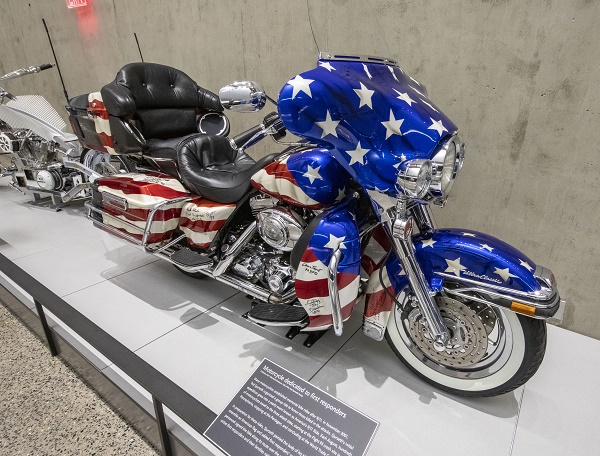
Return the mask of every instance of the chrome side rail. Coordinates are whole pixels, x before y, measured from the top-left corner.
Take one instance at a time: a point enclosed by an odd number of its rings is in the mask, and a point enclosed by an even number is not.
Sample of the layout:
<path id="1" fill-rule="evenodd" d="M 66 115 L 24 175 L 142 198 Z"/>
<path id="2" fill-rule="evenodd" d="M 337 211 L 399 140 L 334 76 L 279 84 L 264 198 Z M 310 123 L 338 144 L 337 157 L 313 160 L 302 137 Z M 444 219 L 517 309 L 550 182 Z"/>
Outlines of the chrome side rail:
<path id="1" fill-rule="evenodd" d="M 333 325 L 334 331 L 336 336 L 341 336 L 343 332 L 343 323 L 339 293 L 339 290 L 337 284 L 337 273 L 338 267 L 342 254 L 341 250 L 338 247 L 334 252 L 330 261 L 328 269 L 328 288 L 331 304 Z"/>
<path id="2" fill-rule="evenodd" d="M 158 210 L 160 210 L 169 205 L 179 203 L 190 201 L 193 197 L 190 196 L 186 197 L 181 197 L 165 201 L 155 204 L 151 210 L 147 220 L 142 239 L 142 246 L 145 252 L 150 253 L 157 253 L 162 251 L 178 242 L 185 237 L 184 233 L 164 246 L 160 247 L 156 249 L 149 249 L 147 245 L 148 237 L 150 233 L 151 226 L 154 216 Z"/>
<path id="3" fill-rule="evenodd" d="M 154 248 L 148 247 L 148 237 L 150 234 L 151 225 L 154 217 L 157 211 L 162 209 L 171 204 L 185 202 L 190 200 L 194 197 L 182 197 L 158 203 L 151 209 L 144 228 L 142 228 L 128 221 L 118 217 L 94 206 L 90 201 L 86 202 L 85 206 L 88 210 L 87 218 L 104 229 L 121 237 L 141 247 L 147 253 L 159 253 L 174 245 L 183 239 L 186 236 L 183 234 L 164 245 Z M 90 215 L 93 212 L 117 221 L 121 224 L 125 225 L 142 236 L 141 242 L 130 234 L 125 233 L 101 221 L 95 219 Z"/>

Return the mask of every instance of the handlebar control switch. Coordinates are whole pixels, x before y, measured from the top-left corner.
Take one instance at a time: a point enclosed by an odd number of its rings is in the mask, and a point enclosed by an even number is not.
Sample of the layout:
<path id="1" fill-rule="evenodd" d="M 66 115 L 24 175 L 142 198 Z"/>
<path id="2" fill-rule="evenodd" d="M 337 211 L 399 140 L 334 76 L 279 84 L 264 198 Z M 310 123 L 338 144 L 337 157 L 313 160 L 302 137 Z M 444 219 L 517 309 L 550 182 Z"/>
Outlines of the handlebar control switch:
<path id="1" fill-rule="evenodd" d="M 275 112 L 271 112 L 265 116 L 263 120 L 263 124 L 265 128 L 270 130 L 272 135 L 275 140 L 280 140 L 286 136 L 286 130 L 282 120 L 279 115 Z"/>

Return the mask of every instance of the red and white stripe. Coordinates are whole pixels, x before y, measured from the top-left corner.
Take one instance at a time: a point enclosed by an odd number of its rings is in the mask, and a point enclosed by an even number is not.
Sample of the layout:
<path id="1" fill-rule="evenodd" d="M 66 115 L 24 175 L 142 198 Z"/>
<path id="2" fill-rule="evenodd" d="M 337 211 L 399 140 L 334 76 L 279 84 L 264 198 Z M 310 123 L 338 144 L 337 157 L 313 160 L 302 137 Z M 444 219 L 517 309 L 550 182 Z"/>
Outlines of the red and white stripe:
<path id="1" fill-rule="evenodd" d="M 114 217 L 103 216 L 103 222 L 115 228 L 140 240 L 145 227 L 152 208 L 159 203 L 181 197 L 189 196 L 189 192 L 175 179 L 168 175 L 157 173 L 142 174 L 138 173 L 129 173 L 103 177 L 98 180 L 98 192 L 107 193 L 126 200 L 129 208 L 125 211 L 107 202 L 103 203 L 103 210 Z M 147 242 L 151 245 L 160 243 L 170 239 L 178 224 L 184 202 L 174 204 L 169 205 L 155 213 L 150 228 Z M 123 222 L 132 224 L 141 229 L 138 230 Z"/>
<path id="2" fill-rule="evenodd" d="M 317 258 L 309 247 L 305 252 L 298 267 L 295 283 L 296 295 L 308 314 L 310 323 L 303 331 L 314 331 L 326 329 L 333 324 L 331 300 L 329 293 L 327 277 L 328 267 Z M 342 317 L 344 321 L 349 318 L 356 303 L 360 282 L 359 275 L 351 273 L 338 272 L 337 277 Z"/>
<path id="3" fill-rule="evenodd" d="M 386 327 L 394 302 L 394 290 L 392 286 L 385 265 L 373 271 L 368 282 L 365 300 L 365 320 L 376 324 L 382 327 Z M 381 273 L 381 281 L 380 278 L 380 271 Z"/>
<path id="4" fill-rule="evenodd" d="M 199 248 L 207 248 L 213 240 L 216 235 L 236 208 L 236 204 L 224 204 L 216 203 L 202 197 L 198 197 L 187 203 L 183 207 L 180 220 L 180 228 L 186 236 L 188 245 Z"/>
<path id="5" fill-rule="evenodd" d="M 380 326 L 385 327 L 394 304 L 393 297 L 395 293 L 390 281 L 387 269 L 384 263 L 386 256 L 392 247 L 388 235 L 380 224 L 373 232 L 371 239 L 366 247 L 361 261 L 361 265 L 363 269 L 369 277 L 365 299 L 365 320 L 376 324 Z M 402 270 L 400 274 L 405 274 Z"/>
<path id="6" fill-rule="evenodd" d="M 109 123 L 109 115 L 104 105 L 100 91 L 92 93 L 88 94 L 88 111 L 93 114 L 95 129 L 99 137 L 101 143 L 104 147 L 104 151 L 115 155 L 113 140 Z"/>
<path id="7" fill-rule="evenodd" d="M 252 185 L 259 190 L 272 196 L 283 200 L 291 204 L 314 209 L 321 209 L 324 205 L 309 197 L 299 186 L 286 165 L 288 157 L 280 161 L 276 161 L 254 174 L 251 180 Z"/>
<path id="8" fill-rule="evenodd" d="M 378 225 L 375 229 L 365 249 L 361 259 L 361 266 L 367 276 L 370 276 L 391 249 L 391 243 L 387 234 L 381 225 Z"/>

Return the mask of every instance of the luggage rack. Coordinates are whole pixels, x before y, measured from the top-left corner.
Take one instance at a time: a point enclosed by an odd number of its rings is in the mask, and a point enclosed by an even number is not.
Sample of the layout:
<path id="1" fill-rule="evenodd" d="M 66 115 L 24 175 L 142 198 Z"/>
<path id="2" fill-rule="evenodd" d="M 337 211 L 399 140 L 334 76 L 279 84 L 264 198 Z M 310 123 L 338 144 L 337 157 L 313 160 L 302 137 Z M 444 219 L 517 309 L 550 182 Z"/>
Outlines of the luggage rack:
<path id="1" fill-rule="evenodd" d="M 294 288 L 281 295 L 255 284 L 243 280 L 227 273 L 214 275 L 215 266 L 212 261 L 198 266 L 190 267 L 173 260 L 173 255 L 180 250 L 175 247 L 179 242 L 185 238 L 185 234 L 180 235 L 163 245 L 159 245 L 155 248 L 151 248 L 148 244 L 148 239 L 152 222 L 157 211 L 163 209 L 172 204 L 187 202 L 195 197 L 189 196 L 164 201 L 156 204 L 151 209 L 144 228 L 138 226 L 96 207 L 89 201 L 84 204 L 88 211 L 85 217 L 93 222 L 95 226 L 130 242 L 140 247 L 146 252 L 157 256 L 168 261 L 184 272 L 193 273 L 198 272 L 215 279 L 251 296 L 267 303 L 288 304 L 296 300 L 296 294 Z M 92 212 L 115 220 L 137 232 L 142 236 L 141 240 L 93 217 Z"/>

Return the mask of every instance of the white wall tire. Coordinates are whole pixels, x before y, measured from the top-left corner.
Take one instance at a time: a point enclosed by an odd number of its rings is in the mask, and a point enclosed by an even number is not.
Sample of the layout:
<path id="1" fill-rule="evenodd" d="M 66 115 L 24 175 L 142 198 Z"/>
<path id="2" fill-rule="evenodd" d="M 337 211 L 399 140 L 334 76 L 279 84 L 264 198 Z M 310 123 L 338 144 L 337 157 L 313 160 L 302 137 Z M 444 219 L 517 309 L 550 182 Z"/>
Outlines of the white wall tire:
<path id="1" fill-rule="evenodd" d="M 525 383 L 537 370 L 544 356 L 546 343 L 546 331 L 545 322 L 518 315 L 506 309 L 495 309 L 496 314 L 509 335 L 501 348 L 503 352 L 497 354 L 498 358 L 491 367 L 477 371 L 476 367 L 465 369 L 444 366 L 427 356 L 412 340 L 406 325 L 402 323 L 401 312 L 397 306 L 388 319 L 386 339 L 393 350 L 403 363 L 417 375 L 440 389 L 460 396 L 493 396 L 509 392 Z"/>

